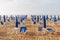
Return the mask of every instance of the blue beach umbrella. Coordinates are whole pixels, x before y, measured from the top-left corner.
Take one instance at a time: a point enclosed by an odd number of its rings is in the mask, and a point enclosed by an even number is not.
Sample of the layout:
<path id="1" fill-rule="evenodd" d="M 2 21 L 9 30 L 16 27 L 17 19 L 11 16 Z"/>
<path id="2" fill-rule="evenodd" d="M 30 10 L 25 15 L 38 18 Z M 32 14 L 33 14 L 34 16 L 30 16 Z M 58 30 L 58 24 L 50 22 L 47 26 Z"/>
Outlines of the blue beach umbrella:
<path id="1" fill-rule="evenodd" d="M 56 16 L 54 16 L 54 24 L 56 24 L 57 18 L 56 20 Z"/>
<path id="2" fill-rule="evenodd" d="M 48 17 L 48 15 L 45 16 L 46 20 L 50 19 Z"/>
<path id="3" fill-rule="evenodd" d="M 6 15 L 3 16 L 4 22 L 8 21 L 7 20 L 8 16 Z"/>
<path id="4" fill-rule="evenodd" d="M 20 22 L 18 22 L 18 19 L 16 15 L 16 28 L 18 28 L 18 24 L 20 24 Z"/>
<path id="5" fill-rule="evenodd" d="M 36 25 L 37 19 L 36 15 L 31 15 L 31 17 L 34 25 L 35 23 Z"/>
<path id="6" fill-rule="evenodd" d="M 52 19 L 52 15 L 50 15 L 50 21 Z"/>
<path id="7" fill-rule="evenodd" d="M 43 16 L 43 20 L 44 28 L 46 28 L 46 20 L 44 14 Z"/>
<path id="8" fill-rule="evenodd" d="M 24 16 L 20 16 L 20 22 L 23 22 L 23 20 L 27 20 L 27 15 L 22 15 Z"/>
<path id="9" fill-rule="evenodd" d="M 3 16 L 4 22 L 6 22 L 6 20 L 5 15 Z"/>

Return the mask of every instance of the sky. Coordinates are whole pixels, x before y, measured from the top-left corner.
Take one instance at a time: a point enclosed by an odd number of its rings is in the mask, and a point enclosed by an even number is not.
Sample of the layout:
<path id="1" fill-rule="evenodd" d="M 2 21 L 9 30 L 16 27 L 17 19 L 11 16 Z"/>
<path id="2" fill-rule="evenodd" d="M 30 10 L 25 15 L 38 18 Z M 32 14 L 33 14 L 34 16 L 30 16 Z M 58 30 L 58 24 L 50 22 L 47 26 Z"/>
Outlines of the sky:
<path id="1" fill-rule="evenodd" d="M 0 15 L 60 15 L 60 0 L 0 0 Z"/>

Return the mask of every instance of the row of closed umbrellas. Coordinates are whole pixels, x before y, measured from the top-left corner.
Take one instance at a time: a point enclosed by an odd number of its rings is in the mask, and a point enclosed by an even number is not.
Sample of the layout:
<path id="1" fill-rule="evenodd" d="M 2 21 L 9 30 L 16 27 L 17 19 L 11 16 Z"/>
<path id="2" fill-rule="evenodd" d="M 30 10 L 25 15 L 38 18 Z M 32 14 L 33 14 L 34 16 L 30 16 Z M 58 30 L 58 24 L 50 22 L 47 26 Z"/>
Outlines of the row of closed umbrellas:
<path id="1" fill-rule="evenodd" d="M 42 27 L 48 30 L 48 32 L 56 32 L 54 30 L 50 28 L 46 28 L 46 20 L 48 20 L 48 21 L 52 19 L 54 20 L 54 23 L 59 20 L 60 20 L 60 16 L 53 15 L 55 16 L 49 15 L 51 16 L 45 15 L 32 15 L 30 16 L 32 21 L 33 21 L 33 24 L 36 24 L 36 22 L 40 22 L 38 21 L 43 20 L 43 23 L 44 27 Z M 3 18 L 3 23 L 5 23 L 8 19 L 10 20 L 14 20 L 15 22 L 16 28 L 18 28 L 18 25 L 22 23 L 23 23 L 24 19 L 25 20 L 27 21 L 28 19 L 28 15 L 23 15 L 19 16 L 21 15 L 11 16 L 9 17 L 5 15 L 2 17 L 0 15 L 0 23 L 3 24 L 1 22 Z M 25 26 L 21 27 L 20 32 L 26 32 L 27 28 L 28 27 Z M 10 18 L 11 19 L 9 19 L 9 18 Z"/>

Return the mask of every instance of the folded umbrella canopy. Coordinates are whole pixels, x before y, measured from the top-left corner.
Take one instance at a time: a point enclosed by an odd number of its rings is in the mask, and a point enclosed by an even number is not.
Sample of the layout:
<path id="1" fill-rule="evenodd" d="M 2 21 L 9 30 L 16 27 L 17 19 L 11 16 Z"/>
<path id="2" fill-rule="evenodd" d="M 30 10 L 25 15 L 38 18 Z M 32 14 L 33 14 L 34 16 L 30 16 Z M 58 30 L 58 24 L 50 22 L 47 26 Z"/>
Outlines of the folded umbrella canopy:
<path id="1" fill-rule="evenodd" d="M 58 20 L 60 20 L 60 16 L 58 14 Z"/>
<path id="2" fill-rule="evenodd" d="M 22 15 L 24 16 L 20 16 L 20 21 L 22 24 L 23 20 L 27 20 L 27 15 Z"/>
<path id="3" fill-rule="evenodd" d="M 33 22 L 33 24 L 36 24 L 37 20 L 37 19 L 36 15 L 31 15 L 31 18 Z"/>
<path id="4" fill-rule="evenodd" d="M 49 18 L 48 15 L 45 16 L 46 20 L 50 19 Z"/>
<path id="5" fill-rule="evenodd" d="M 53 18 L 54 19 L 54 23 L 55 25 L 57 20 L 55 14 Z"/>
<path id="6" fill-rule="evenodd" d="M 5 15 L 3 17 L 4 22 L 7 22 L 8 17 L 9 16 Z"/>
<path id="7" fill-rule="evenodd" d="M 11 14 L 10 19 L 14 21 L 15 21 L 15 16 L 12 16 Z"/>
<path id="8" fill-rule="evenodd" d="M 50 15 L 50 21 L 52 19 L 52 15 Z"/>
<path id="9" fill-rule="evenodd" d="M 43 16 L 43 20 L 44 28 L 46 28 L 46 19 L 44 15 Z"/>
<path id="10" fill-rule="evenodd" d="M 20 24 L 20 22 L 18 22 L 18 19 L 16 15 L 16 28 L 18 28 L 18 24 Z"/>
<path id="11" fill-rule="evenodd" d="M 6 22 L 6 16 L 5 15 L 3 16 L 4 22 Z"/>

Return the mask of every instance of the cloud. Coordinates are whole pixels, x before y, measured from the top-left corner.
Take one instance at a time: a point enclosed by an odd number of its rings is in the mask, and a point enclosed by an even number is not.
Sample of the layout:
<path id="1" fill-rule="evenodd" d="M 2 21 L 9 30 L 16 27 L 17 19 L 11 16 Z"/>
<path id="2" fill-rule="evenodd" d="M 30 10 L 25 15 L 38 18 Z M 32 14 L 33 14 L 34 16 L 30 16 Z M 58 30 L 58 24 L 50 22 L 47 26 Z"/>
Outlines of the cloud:
<path id="1" fill-rule="evenodd" d="M 39 14 L 37 15 L 42 14 L 40 15 L 45 14 L 49 14 L 47 15 L 52 14 L 54 15 L 55 13 L 56 15 L 60 13 L 60 0 L 0 0 L 0 15 L 5 15 L 3 14 L 8 15 L 9 15 L 13 14 L 11 15 L 15 14 L 13 15 L 21 14 L 19 15 L 26 14 L 30 15 L 33 14 L 37 14 L 35 15 Z"/>

